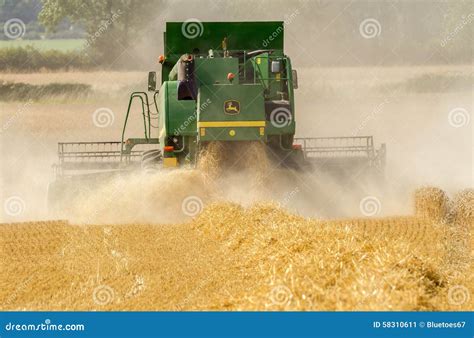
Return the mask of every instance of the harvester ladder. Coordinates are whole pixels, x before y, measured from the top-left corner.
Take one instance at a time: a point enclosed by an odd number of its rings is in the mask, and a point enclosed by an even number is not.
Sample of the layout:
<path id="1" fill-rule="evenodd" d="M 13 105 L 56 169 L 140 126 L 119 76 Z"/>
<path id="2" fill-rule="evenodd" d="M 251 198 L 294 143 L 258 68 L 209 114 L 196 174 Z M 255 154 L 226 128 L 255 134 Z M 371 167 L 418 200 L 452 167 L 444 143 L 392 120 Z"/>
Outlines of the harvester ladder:
<path id="1" fill-rule="evenodd" d="M 132 105 L 134 99 L 140 99 L 141 103 L 143 120 L 144 128 L 144 138 L 145 142 L 139 142 L 142 143 L 155 143 L 155 141 L 151 141 L 151 131 L 152 123 L 151 125 L 152 114 L 150 110 L 150 105 L 147 92 L 133 92 L 130 97 L 121 137 L 121 155 L 128 155 L 130 151 L 129 147 L 127 147 L 125 140 L 125 133 Z M 153 100 L 156 111 L 157 112 L 152 115 L 156 116 L 152 119 L 157 119 L 159 114 L 156 98 L 158 91 L 154 91 Z"/>

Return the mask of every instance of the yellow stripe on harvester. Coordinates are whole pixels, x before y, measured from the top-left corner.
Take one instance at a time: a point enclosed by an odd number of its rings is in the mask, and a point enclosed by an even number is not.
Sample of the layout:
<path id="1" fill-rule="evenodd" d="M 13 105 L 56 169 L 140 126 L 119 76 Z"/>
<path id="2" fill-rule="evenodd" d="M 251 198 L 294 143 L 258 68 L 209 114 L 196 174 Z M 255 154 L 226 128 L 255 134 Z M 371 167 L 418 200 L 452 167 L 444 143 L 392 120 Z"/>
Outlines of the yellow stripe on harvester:
<path id="1" fill-rule="evenodd" d="M 198 128 L 221 127 L 265 127 L 265 121 L 205 121 L 201 122 L 198 122 Z"/>

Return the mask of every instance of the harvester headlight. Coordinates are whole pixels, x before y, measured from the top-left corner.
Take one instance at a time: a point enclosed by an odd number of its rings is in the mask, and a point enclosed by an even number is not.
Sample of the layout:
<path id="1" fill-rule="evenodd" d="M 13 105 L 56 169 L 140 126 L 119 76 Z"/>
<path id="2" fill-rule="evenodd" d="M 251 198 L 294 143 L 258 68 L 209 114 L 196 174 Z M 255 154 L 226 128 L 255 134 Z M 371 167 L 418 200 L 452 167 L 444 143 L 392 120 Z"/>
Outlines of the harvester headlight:
<path id="1" fill-rule="evenodd" d="M 292 146 L 293 150 L 302 150 L 302 145 L 300 144 L 293 144 Z"/>
<path id="2" fill-rule="evenodd" d="M 230 71 L 227 75 L 227 80 L 228 78 L 229 82 L 232 82 L 235 77 L 235 76 L 236 75 L 231 72 Z"/>
<path id="3" fill-rule="evenodd" d="M 229 132 L 229 134 L 231 137 L 235 136 L 236 133 L 235 130 L 231 129 Z"/>

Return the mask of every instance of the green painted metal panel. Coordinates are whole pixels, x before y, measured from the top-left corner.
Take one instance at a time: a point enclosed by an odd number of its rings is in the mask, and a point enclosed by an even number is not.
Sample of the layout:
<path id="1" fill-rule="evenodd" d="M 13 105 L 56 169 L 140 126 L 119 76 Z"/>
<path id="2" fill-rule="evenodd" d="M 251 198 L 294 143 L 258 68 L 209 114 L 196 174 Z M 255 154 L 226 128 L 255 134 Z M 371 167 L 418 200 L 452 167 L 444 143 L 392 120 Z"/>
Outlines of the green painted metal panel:
<path id="1" fill-rule="evenodd" d="M 160 90 L 160 94 L 158 98 L 160 110 L 160 126 L 164 126 L 165 130 L 160 130 L 160 138 L 172 135 L 196 135 L 197 130 L 196 123 L 196 101 L 192 100 L 177 100 L 177 81 L 166 81 L 162 86 Z"/>
<path id="2" fill-rule="evenodd" d="M 195 75 L 199 85 L 209 85 L 218 83 L 223 84 L 229 84 L 227 77 L 228 73 L 232 72 L 236 76 L 233 81 L 233 84 L 239 84 L 238 71 L 238 58 L 197 58 L 195 61 Z"/>
<path id="3" fill-rule="evenodd" d="M 205 128 L 205 135 L 200 135 L 199 140 L 204 142 L 207 141 L 253 141 L 262 140 L 266 137 L 264 135 L 260 135 L 259 128 L 257 127 L 236 127 L 234 128 L 227 127 L 223 128 Z M 231 130 L 233 136 L 230 135 Z"/>
<path id="4" fill-rule="evenodd" d="M 267 88 L 269 87 L 269 62 L 268 53 L 265 53 L 252 59 L 254 65 L 254 69 L 256 74 L 256 78 L 259 78 L 264 87 Z"/>
<path id="5" fill-rule="evenodd" d="M 227 141 L 252 140 L 265 140 L 268 135 L 290 135 L 295 133 L 294 99 L 292 85 L 291 62 L 283 53 L 283 22 L 194 22 L 195 32 L 186 31 L 185 25 L 194 23 L 169 22 L 164 36 L 166 61 L 163 67 L 163 79 L 167 79 L 168 73 L 182 54 L 191 53 L 195 54 L 195 76 L 197 81 L 198 95 L 197 101 L 177 101 L 177 81 L 166 82 L 166 95 L 159 94 L 167 108 L 162 121 L 165 128 L 165 135 L 177 134 L 192 138 L 197 137 L 202 141 L 220 140 Z M 265 121 L 265 100 L 281 100 L 286 98 L 290 103 L 290 109 L 293 113 L 292 120 L 288 125 L 276 127 L 272 125 L 270 121 L 266 122 L 264 135 L 261 135 L 260 127 L 246 125 L 230 127 L 220 124 L 205 127 L 205 134 L 201 135 L 196 122 L 214 122 Z M 264 53 L 254 58 L 240 60 L 243 64 L 239 65 L 239 53 L 231 54 L 235 51 L 250 51 L 258 49 L 273 49 L 273 54 Z M 277 74 L 270 71 L 270 61 L 278 59 L 282 60 L 281 73 Z M 222 42 L 225 37 L 230 57 L 223 57 Z M 238 105 L 239 111 L 226 111 L 225 104 L 230 101 L 232 110 Z M 231 72 L 237 75 L 231 84 L 226 75 Z M 215 58 L 207 58 L 208 49 L 215 50 Z M 244 65 L 249 68 L 250 73 L 244 71 Z M 253 81 L 251 74 L 254 70 L 256 76 Z M 239 66 L 242 80 L 239 84 Z M 284 98 L 279 92 L 287 93 Z"/>
<path id="6" fill-rule="evenodd" d="M 256 22 L 202 22 L 189 20 L 185 22 L 167 22 L 166 26 L 165 47 L 165 53 L 167 56 L 172 55 L 181 55 L 186 53 L 190 53 L 194 50 L 198 49 L 200 53 L 206 53 L 210 49 L 222 49 L 222 40 L 227 37 L 227 48 L 230 50 L 246 50 L 269 49 L 284 50 L 284 30 L 282 21 Z"/>
<path id="7" fill-rule="evenodd" d="M 187 53 L 207 55 L 210 48 L 211 49 L 222 52 L 222 41 L 227 37 L 227 47 L 229 51 L 240 50 L 251 51 L 261 49 L 270 49 L 274 50 L 274 55 L 283 55 L 284 43 L 284 23 L 281 21 L 257 22 L 210 22 L 188 21 L 186 22 L 167 22 L 163 38 L 164 44 L 164 53 L 166 57 L 166 61 L 162 66 L 162 82 L 168 80 L 168 75 L 180 56 Z"/>
<path id="8" fill-rule="evenodd" d="M 275 126 L 271 124 L 268 120 L 265 129 L 265 134 L 268 135 L 277 135 L 294 134 L 296 125 L 294 119 L 291 122 L 282 126 Z"/>
<path id="9" fill-rule="evenodd" d="M 166 144 L 164 142 L 164 137 L 166 137 L 165 123 L 168 112 L 167 107 L 168 106 L 167 101 L 167 82 L 165 82 L 161 87 L 157 98 L 158 116 L 159 125 L 158 134 L 159 140 L 162 146 Z"/>
<path id="10" fill-rule="evenodd" d="M 215 85 L 201 86 L 198 96 L 198 107 L 201 107 L 203 102 L 210 102 L 205 110 L 198 109 L 198 121 L 261 121 L 265 120 L 265 113 L 263 87 L 259 84 L 245 84 L 241 85 L 235 84 L 227 85 Z M 234 112 L 231 114 L 226 113 L 224 106 L 227 101 L 238 101 L 241 110 L 236 114 Z"/>
<path id="11" fill-rule="evenodd" d="M 295 123 L 296 117 L 296 110 L 294 95 L 294 90 L 293 85 L 294 87 L 293 76 L 293 72 L 291 60 L 290 58 L 286 58 L 286 69 L 287 73 L 286 75 L 289 80 L 288 81 L 288 98 L 290 102 L 291 111 L 293 112 L 293 123 Z M 293 135 L 295 132 L 295 127 L 293 127 Z"/>

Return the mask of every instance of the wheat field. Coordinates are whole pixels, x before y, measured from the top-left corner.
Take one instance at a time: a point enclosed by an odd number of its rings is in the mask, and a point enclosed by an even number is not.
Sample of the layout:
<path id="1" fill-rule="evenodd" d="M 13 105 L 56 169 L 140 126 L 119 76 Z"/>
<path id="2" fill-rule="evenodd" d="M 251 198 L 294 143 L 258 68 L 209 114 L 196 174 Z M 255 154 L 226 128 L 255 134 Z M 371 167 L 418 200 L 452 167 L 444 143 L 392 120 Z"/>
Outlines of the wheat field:
<path id="1" fill-rule="evenodd" d="M 416 212 L 413 216 L 330 220 L 318 220 L 292 215 L 276 204 L 260 204 L 247 208 L 231 203 L 217 203 L 207 206 L 202 213 L 187 222 L 162 225 L 136 224 L 114 225 L 75 225 L 64 221 L 5 224 L 0 227 L 1 292 L 0 301 L 2 310 L 286 310 L 470 310 L 473 304 L 474 274 L 472 263 L 473 190 L 461 191 L 453 201 L 445 200 L 442 190 L 426 187 L 416 193 Z"/>
<path id="2" fill-rule="evenodd" d="M 297 93 L 297 136 L 321 136 L 352 135 L 355 131 L 376 136 L 377 143 L 386 142 L 388 150 L 387 174 L 390 190 L 383 198 L 383 212 L 372 217 L 358 217 L 360 196 L 352 196 L 344 189 L 334 190 L 319 178 L 295 182 L 274 179 L 260 183 L 270 190 L 256 188 L 249 193 L 252 183 L 244 176 L 230 181 L 224 194 L 215 198 L 213 189 L 207 190 L 208 181 L 180 171 L 146 180 L 146 191 L 140 177 L 120 184 L 126 193 L 104 202 L 102 195 L 109 196 L 109 189 L 100 189 L 80 205 L 79 215 L 65 214 L 62 221 L 37 221 L 49 218 L 44 201 L 48 183 L 52 180 L 51 166 L 57 159 L 57 141 L 111 141 L 119 139 L 128 98 L 125 88 L 144 88 L 146 77 L 138 73 L 101 72 L 95 73 L 1 74 L 1 81 L 39 85 L 64 82 L 90 85 L 95 95 L 66 102 L 61 98 L 44 98 L 36 102 L 13 101 L 0 104 L 2 160 L 2 197 L 19 196 L 24 203 L 22 214 L 16 217 L 0 214 L 0 310 L 409 310 L 469 310 L 473 308 L 473 190 L 458 191 L 472 183 L 472 138 L 469 125 L 456 129 L 449 123 L 448 114 L 454 107 L 472 107 L 472 88 L 447 92 L 443 78 L 434 84 L 439 88 L 426 92 L 423 85 L 415 94 L 402 86 L 426 75 L 471 73 L 469 65 L 452 67 L 414 67 L 346 68 L 301 70 L 301 87 Z M 205 207 L 199 215 L 182 219 L 181 200 L 188 195 L 201 195 Z M 99 128 L 93 124 L 93 113 L 102 107 L 113 110 L 114 121 L 107 128 Z M 328 196 L 318 196 L 322 191 L 335 200 L 325 206 L 342 216 L 323 218 L 316 214 Z M 420 189 L 413 194 L 414 187 L 427 184 L 442 187 L 451 197 L 437 188 Z M 131 124 L 131 136 L 140 136 L 142 126 L 139 122 L 136 130 Z M 143 206 L 139 198 L 147 199 L 151 205 Z M 350 202 L 356 207 L 345 211 Z"/>

